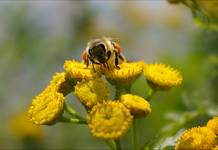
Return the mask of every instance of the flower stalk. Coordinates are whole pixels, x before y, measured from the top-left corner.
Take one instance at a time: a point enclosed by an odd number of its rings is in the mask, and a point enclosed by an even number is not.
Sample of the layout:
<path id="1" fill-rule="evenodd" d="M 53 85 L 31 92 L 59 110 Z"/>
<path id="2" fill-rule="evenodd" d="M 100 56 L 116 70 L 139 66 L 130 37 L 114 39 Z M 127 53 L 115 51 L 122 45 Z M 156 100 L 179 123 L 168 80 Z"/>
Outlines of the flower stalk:
<path id="1" fill-rule="evenodd" d="M 134 116 L 133 120 L 132 129 L 132 144 L 133 150 L 137 150 L 137 130 L 136 119 Z"/>
<path id="2" fill-rule="evenodd" d="M 150 87 L 148 93 L 147 98 L 146 96 L 146 100 L 150 101 L 156 93 L 158 91 L 155 89 Z"/>
<path id="3" fill-rule="evenodd" d="M 78 114 L 66 101 L 64 104 L 64 110 L 70 115 L 74 118 L 80 119 L 81 120 L 86 121 L 86 119 Z"/>
<path id="4" fill-rule="evenodd" d="M 86 120 L 82 120 L 75 118 L 67 118 L 63 116 L 61 116 L 58 121 L 58 122 L 65 123 L 79 124 L 87 124 L 87 121 Z"/>

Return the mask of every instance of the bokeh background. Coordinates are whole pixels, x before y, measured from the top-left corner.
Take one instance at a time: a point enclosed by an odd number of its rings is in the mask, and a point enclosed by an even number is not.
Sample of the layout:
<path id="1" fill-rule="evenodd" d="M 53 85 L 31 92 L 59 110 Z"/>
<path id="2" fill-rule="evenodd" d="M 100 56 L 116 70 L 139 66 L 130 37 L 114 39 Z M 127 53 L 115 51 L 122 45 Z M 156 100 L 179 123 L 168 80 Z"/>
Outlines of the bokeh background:
<path id="1" fill-rule="evenodd" d="M 205 125 L 208 119 L 218 114 L 218 110 L 217 106 L 218 102 L 218 32 L 213 30 L 199 28 L 195 24 L 190 9 L 181 4 L 173 5 L 164 0 L 154 1 L 150 0 L 132 2 L 128 1 L 57 1 L 50 0 L 21 1 L 0 1 L 0 114 L 0 149 L 27 149 L 33 147 L 49 149 L 59 149 L 63 148 L 74 149 L 98 149 L 107 148 L 107 145 L 102 141 L 92 137 L 87 127 L 82 125 L 58 124 L 51 126 L 41 126 L 35 130 L 36 134 L 30 139 L 24 135 L 29 135 L 28 124 L 17 117 L 27 110 L 31 103 L 33 97 L 39 93 L 49 82 L 52 76 L 57 72 L 63 71 L 62 67 L 65 60 L 72 59 L 81 60 L 81 54 L 90 39 L 106 36 L 114 38 L 118 41 L 124 50 L 123 53 L 130 61 L 143 60 L 147 63 L 160 62 L 168 64 L 180 70 L 184 78 L 183 85 L 167 92 L 159 92 L 151 102 L 152 113 L 146 118 L 137 121 L 138 131 L 139 145 L 143 145 L 147 140 L 147 144 L 154 144 L 162 148 L 169 148 L 169 141 L 172 141 L 178 131 L 198 125 Z M 137 80 L 132 89 L 133 93 L 146 97 L 148 87 L 143 77 Z M 84 114 L 84 110 L 71 93 L 67 98 L 74 106 L 75 109 Z M 131 140 L 128 132 L 121 140 L 125 149 L 130 146 Z"/>

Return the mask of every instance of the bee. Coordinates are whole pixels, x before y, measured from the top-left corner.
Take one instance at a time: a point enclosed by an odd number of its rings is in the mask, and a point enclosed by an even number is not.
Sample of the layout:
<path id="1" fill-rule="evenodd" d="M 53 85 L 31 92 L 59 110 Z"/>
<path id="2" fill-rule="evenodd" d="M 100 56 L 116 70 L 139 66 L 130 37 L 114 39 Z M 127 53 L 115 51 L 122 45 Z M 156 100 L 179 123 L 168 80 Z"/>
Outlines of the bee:
<path id="1" fill-rule="evenodd" d="M 117 69 L 121 69 L 120 68 L 118 65 L 119 61 L 118 59 L 122 60 L 123 61 L 125 60 L 124 56 L 121 53 L 122 50 L 119 44 L 118 44 L 110 38 L 105 37 L 101 38 L 100 38 L 89 41 L 85 50 L 82 55 L 82 58 L 86 64 L 86 65 L 88 68 L 90 61 L 95 72 L 94 64 L 97 64 L 109 69 L 108 60 L 112 57 L 114 57 L 114 64 Z"/>

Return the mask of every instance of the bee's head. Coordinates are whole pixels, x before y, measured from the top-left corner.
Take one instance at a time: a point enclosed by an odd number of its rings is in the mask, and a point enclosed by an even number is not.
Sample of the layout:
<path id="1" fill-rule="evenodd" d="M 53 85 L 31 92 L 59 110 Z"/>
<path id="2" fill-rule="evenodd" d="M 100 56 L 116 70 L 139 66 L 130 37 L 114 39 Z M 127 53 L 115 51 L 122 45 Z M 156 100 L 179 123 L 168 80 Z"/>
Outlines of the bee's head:
<path id="1" fill-rule="evenodd" d="M 92 59 L 99 61 L 99 63 L 105 63 L 107 58 L 106 53 L 106 48 L 104 44 L 103 43 L 99 43 L 93 46 L 89 49 L 89 55 L 90 55 Z"/>

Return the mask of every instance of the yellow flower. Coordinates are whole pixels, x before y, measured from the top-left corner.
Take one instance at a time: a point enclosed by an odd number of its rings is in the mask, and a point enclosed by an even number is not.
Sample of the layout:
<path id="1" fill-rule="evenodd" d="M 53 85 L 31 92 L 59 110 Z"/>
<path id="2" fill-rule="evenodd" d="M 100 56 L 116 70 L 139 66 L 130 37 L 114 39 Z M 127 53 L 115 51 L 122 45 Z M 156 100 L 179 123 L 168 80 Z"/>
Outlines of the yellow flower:
<path id="1" fill-rule="evenodd" d="M 209 128 L 205 127 L 194 127 L 184 132 L 181 136 L 177 142 L 175 149 L 178 150 L 208 150 L 213 148 L 217 143 L 217 137 L 213 131 Z"/>
<path id="2" fill-rule="evenodd" d="M 99 102 L 103 102 L 103 101 L 108 99 L 110 94 L 110 92 L 109 87 L 107 82 L 99 78 L 95 78 L 97 79 L 86 81 L 78 82 L 76 86 L 75 87 L 75 93 L 76 97 L 80 100 L 80 102 L 84 104 L 86 107 L 91 108 Z"/>
<path id="3" fill-rule="evenodd" d="M 37 96 L 33 99 L 32 104 L 28 111 L 30 119 L 31 119 L 33 123 L 38 125 L 47 124 L 53 124 L 62 113 L 63 109 L 64 100 L 65 98 L 64 96 L 73 91 L 74 85 L 76 83 L 71 82 L 66 76 L 66 75 L 65 71 L 61 73 L 56 73 L 52 78 L 49 85 Z"/>
<path id="4" fill-rule="evenodd" d="M 76 60 L 73 60 L 69 61 L 65 61 L 64 65 L 64 69 L 68 76 L 77 80 L 80 81 L 84 79 L 87 80 L 93 79 L 101 75 L 100 74 L 98 71 L 94 72 L 92 67 L 91 66 L 87 67 L 84 63 L 75 61 Z M 96 66 L 95 67 L 96 69 Z"/>
<path id="5" fill-rule="evenodd" d="M 210 17 L 210 19 L 213 19 L 217 21 L 218 17 L 218 1 L 216 0 L 206 0 L 208 1 L 204 0 L 199 0 L 199 4 L 201 7 L 201 8 L 207 16 L 208 17 Z"/>
<path id="6" fill-rule="evenodd" d="M 121 96 L 121 102 L 129 109 L 130 109 L 131 112 L 134 116 L 139 117 L 143 117 L 148 115 L 151 111 L 150 105 L 149 102 L 148 102 L 143 98 L 135 95 L 129 94 L 125 94 Z"/>
<path id="7" fill-rule="evenodd" d="M 150 85 L 154 88 L 160 90 L 167 90 L 173 87 L 178 86 L 181 84 L 183 79 L 182 78 L 181 74 L 176 70 L 170 67 L 165 65 L 166 64 L 146 64 L 144 68 L 144 75 L 146 79 L 149 84 Z"/>
<path id="8" fill-rule="evenodd" d="M 212 129 L 215 133 L 216 134 L 218 135 L 218 117 L 214 117 L 214 118 L 208 121 L 207 126 L 208 128 Z"/>
<path id="9" fill-rule="evenodd" d="M 19 138 L 25 138 L 23 139 L 27 138 L 40 139 L 42 136 L 42 128 L 33 124 L 32 123 L 29 119 L 26 113 L 22 113 L 20 114 L 19 114 L 11 118 L 9 122 L 9 128 L 12 134 Z"/>
<path id="10" fill-rule="evenodd" d="M 120 102 L 116 102 L 108 101 L 109 102 L 101 103 L 100 103 L 94 106 L 89 114 L 88 119 L 88 125 L 91 130 L 92 133 L 95 137 L 105 139 L 116 139 L 120 137 L 127 131 L 131 124 L 132 118 L 132 117 L 129 110 L 121 103 Z"/>
<path id="11" fill-rule="evenodd" d="M 186 5 L 186 6 L 191 8 L 194 7 L 195 3 L 191 0 L 166 0 L 171 4 L 177 4 L 181 3 L 185 5 Z"/>
<path id="12" fill-rule="evenodd" d="M 61 72 L 63 73 L 56 73 L 54 77 L 53 75 L 51 82 L 50 80 L 50 85 L 53 86 L 54 90 L 55 90 L 60 93 L 63 93 L 64 95 L 65 96 L 74 90 L 74 87 L 76 83 L 73 79 L 72 81 L 70 78 L 69 79 L 65 72 Z"/>
<path id="13" fill-rule="evenodd" d="M 140 61 L 138 62 L 128 62 L 130 63 L 124 62 L 119 65 L 120 69 L 115 68 L 111 69 L 102 69 L 103 74 L 104 73 L 107 80 L 114 85 L 119 86 L 127 86 L 132 84 L 140 75 L 142 73 L 144 62 Z"/>
<path id="14" fill-rule="evenodd" d="M 168 0 L 169 3 L 173 4 L 177 4 L 181 2 L 183 0 Z"/>
<path id="15" fill-rule="evenodd" d="M 218 150 L 218 145 L 217 145 L 211 150 Z"/>
<path id="16" fill-rule="evenodd" d="M 50 82 L 51 85 L 56 86 L 58 92 L 60 86 L 66 81 L 65 76 L 65 72 L 59 73 L 58 71 L 52 78 L 52 80 Z"/>
<path id="17" fill-rule="evenodd" d="M 33 99 L 32 104 L 28 111 L 29 116 L 31 120 L 34 124 L 40 125 L 47 124 L 47 125 L 55 123 L 55 122 L 62 113 L 63 110 L 64 98 L 63 94 L 56 91 L 54 86 L 51 84 L 41 93 Z"/>

